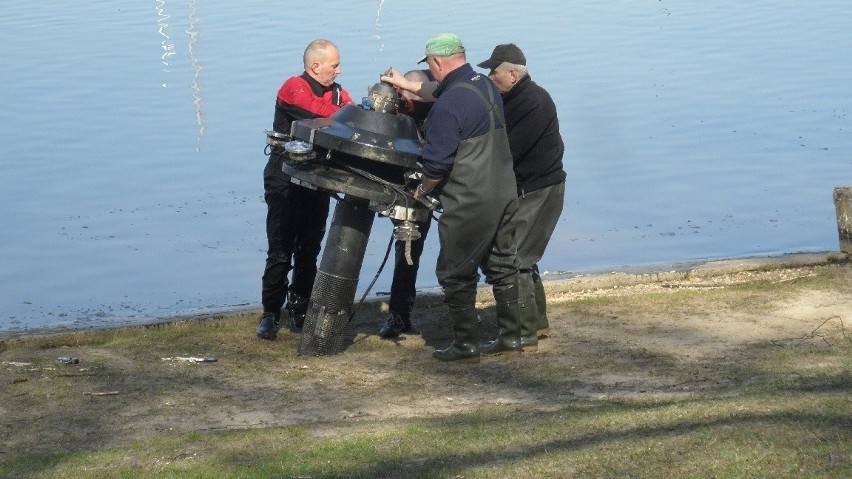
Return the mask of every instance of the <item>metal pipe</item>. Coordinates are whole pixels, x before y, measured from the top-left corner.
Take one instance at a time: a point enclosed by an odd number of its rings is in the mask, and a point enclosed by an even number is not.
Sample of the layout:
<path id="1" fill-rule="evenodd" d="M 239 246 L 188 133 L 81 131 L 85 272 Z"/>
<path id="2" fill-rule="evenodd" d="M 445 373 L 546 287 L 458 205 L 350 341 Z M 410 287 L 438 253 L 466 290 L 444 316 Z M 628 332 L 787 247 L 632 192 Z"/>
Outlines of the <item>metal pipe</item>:
<path id="1" fill-rule="evenodd" d="M 356 294 L 358 280 L 375 214 L 369 207 L 369 200 L 346 195 L 343 200 L 337 202 L 321 261 L 314 284 L 300 340 L 298 355 L 322 356 L 342 352 L 344 348 L 349 318 Z"/>

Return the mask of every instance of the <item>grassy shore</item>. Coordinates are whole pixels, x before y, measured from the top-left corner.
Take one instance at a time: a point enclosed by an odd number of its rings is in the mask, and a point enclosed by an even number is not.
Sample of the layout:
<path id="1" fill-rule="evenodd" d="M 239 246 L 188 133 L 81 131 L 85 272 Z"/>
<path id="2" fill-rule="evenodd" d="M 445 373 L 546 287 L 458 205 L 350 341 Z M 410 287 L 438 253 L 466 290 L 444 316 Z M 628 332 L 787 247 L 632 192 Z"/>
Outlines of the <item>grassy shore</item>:
<path id="1" fill-rule="evenodd" d="M 413 320 L 420 333 L 394 341 L 381 340 L 375 334 L 383 320 L 380 304 L 365 305 L 352 323 L 351 342 L 343 354 L 316 358 L 297 356 L 298 335 L 283 331 L 274 342 L 254 338 L 255 313 L 130 328 L 14 338 L 0 342 L 0 477 L 75 478 L 119 477 L 434 478 L 690 477 L 701 478 L 785 477 L 852 478 L 852 266 L 843 262 L 808 266 L 778 266 L 708 275 L 689 274 L 585 287 L 549 282 L 551 336 L 541 342 L 540 352 L 515 358 L 489 357 L 477 365 L 445 364 L 431 359 L 430 352 L 451 340 L 444 308 L 436 298 L 421 298 Z M 484 291 L 480 300 L 485 338 L 493 334 L 493 305 Z M 201 357 L 216 358 L 215 362 L 190 362 Z M 56 359 L 75 358 L 67 365 Z"/>

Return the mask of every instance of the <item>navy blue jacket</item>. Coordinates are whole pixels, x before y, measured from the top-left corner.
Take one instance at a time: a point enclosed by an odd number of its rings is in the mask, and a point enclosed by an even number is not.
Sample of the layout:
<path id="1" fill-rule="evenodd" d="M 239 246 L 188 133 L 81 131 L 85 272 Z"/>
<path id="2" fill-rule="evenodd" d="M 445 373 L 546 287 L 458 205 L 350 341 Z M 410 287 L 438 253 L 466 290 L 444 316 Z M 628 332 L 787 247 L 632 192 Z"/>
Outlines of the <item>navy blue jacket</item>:
<path id="1" fill-rule="evenodd" d="M 446 176 L 452 168 L 460 141 L 480 136 L 488 132 L 490 127 L 488 110 L 483 101 L 474 93 L 463 88 L 451 88 L 455 83 L 465 82 L 475 86 L 488 98 L 488 88 L 493 88 L 495 104 L 498 108 L 503 109 L 503 102 L 492 81 L 486 76 L 475 72 L 468 63 L 447 74 L 434 93 L 436 100 L 426 120 L 425 127 L 426 144 L 423 149 L 421 165 L 425 176 L 438 179 Z M 497 124 L 496 128 L 503 129 L 505 124 Z"/>

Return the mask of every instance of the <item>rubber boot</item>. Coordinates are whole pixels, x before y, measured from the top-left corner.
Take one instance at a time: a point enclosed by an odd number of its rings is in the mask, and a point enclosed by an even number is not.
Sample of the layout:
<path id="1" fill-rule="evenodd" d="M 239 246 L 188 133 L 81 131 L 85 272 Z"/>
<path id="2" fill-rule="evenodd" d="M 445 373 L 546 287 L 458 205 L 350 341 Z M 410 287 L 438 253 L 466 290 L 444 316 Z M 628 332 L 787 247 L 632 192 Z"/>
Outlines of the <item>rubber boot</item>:
<path id="1" fill-rule="evenodd" d="M 453 324 L 454 337 L 454 341 L 448 348 L 441 350 L 437 350 L 433 352 L 433 358 L 443 361 L 460 361 L 464 363 L 478 363 L 480 359 L 480 352 L 477 344 L 478 340 L 479 322 L 475 307 L 471 307 L 462 309 L 450 309 L 449 316 Z"/>
<path id="2" fill-rule="evenodd" d="M 285 308 L 288 311 L 290 319 L 290 330 L 295 333 L 300 333 L 304 323 L 309 303 L 309 299 L 298 294 L 291 290 L 288 293 Z"/>
<path id="3" fill-rule="evenodd" d="M 519 271 L 518 278 L 519 307 L 521 344 L 523 352 L 538 352 L 538 335 L 537 331 L 538 317 L 538 311 L 535 299 L 535 288 L 531 275 L 528 271 L 522 272 Z"/>
<path id="4" fill-rule="evenodd" d="M 534 285 L 535 299 L 536 307 L 538 316 L 536 326 L 538 338 L 547 337 L 550 332 L 549 323 L 547 315 L 546 298 L 544 286 L 539 275 L 534 273 L 532 277 Z"/>
<path id="5" fill-rule="evenodd" d="M 480 346 L 480 353 L 489 355 L 494 354 L 503 354 L 508 356 L 512 356 L 520 354 L 522 350 L 520 331 L 520 317 L 519 302 L 517 300 L 506 302 L 497 302 L 495 306 L 496 316 L 498 328 L 498 335 L 496 339 L 485 343 Z"/>

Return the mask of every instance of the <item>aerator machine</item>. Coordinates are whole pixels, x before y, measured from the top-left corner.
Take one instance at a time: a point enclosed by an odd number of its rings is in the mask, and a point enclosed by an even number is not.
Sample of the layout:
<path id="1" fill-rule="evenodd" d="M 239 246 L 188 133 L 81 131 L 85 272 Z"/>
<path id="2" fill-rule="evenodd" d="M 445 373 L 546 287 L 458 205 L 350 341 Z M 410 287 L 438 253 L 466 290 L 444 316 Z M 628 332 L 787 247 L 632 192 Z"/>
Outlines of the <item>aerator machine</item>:
<path id="1" fill-rule="evenodd" d="M 267 131 L 267 144 L 273 154 L 284 155 L 283 170 L 295 184 L 329 193 L 337 200 L 309 303 L 301 335 L 298 354 L 316 356 L 336 354 L 344 350 L 347 331 L 368 240 L 376 214 L 400 221 L 394 229 L 394 239 L 411 242 L 421 236 L 414 221 L 428 221 L 432 211 L 439 206 L 434 199 L 415 200 L 411 194 L 419 181 L 419 162 L 423 140 L 412 117 L 398 113 L 399 95 L 391 86 L 379 82 L 371 87 L 360 105 L 348 104 L 330 118 L 293 121 L 289 134 Z"/>

